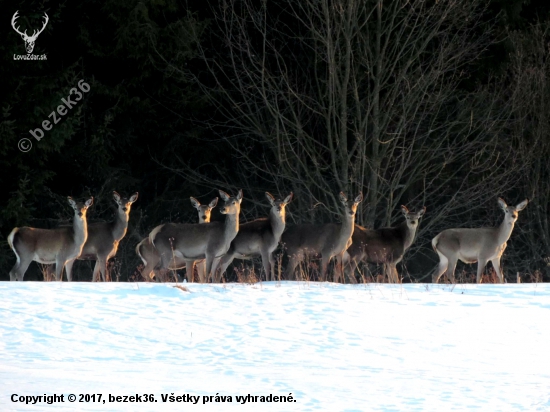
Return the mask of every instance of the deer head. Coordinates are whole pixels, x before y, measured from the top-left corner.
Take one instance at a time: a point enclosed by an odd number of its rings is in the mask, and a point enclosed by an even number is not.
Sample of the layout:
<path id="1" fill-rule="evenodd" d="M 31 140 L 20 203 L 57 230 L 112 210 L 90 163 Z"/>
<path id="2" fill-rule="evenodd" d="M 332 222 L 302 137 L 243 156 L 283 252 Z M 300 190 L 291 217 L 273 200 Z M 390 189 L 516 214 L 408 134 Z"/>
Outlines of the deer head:
<path id="1" fill-rule="evenodd" d="M 49 20 L 48 14 L 44 13 L 45 22 L 44 20 L 43 27 L 39 30 L 34 30 L 31 36 L 26 35 L 26 29 L 25 32 L 21 32 L 17 26 L 16 28 L 16 21 L 18 17 L 18 11 L 16 11 L 12 18 L 11 24 L 14 30 L 19 34 L 20 34 L 25 43 L 25 47 L 28 54 L 32 54 L 35 44 L 35 42 L 40 33 L 44 30 Z"/>

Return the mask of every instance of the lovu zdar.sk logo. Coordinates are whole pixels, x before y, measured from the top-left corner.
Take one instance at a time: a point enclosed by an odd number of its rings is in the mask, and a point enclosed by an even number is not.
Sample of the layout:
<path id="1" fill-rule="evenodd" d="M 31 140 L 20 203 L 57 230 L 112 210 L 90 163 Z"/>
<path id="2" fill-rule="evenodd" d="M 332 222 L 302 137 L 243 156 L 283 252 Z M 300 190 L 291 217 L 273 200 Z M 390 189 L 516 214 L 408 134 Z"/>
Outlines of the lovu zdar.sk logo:
<path id="1" fill-rule="evenodd" d="M 48 14 L 44 13 L 44 20 L 42 28 L 39 30 L 34 30 L 32 35 L 27 35 L 27 29 L 22 33 L 17 25 L 16 27 L 16 21 L 18 18 L 18 11 L 16 11 L 13 16 L 11 22 L 13 29 L 21 36 L 25 43 L 25 47 L 28 55 L 14 55 L 14 60 L 46 60 L 47 58 L 45 54 L 41 55 L 36 55 L 32 54 L 35 44 L 36 40 L 45 28 L 49 20 Z"/>

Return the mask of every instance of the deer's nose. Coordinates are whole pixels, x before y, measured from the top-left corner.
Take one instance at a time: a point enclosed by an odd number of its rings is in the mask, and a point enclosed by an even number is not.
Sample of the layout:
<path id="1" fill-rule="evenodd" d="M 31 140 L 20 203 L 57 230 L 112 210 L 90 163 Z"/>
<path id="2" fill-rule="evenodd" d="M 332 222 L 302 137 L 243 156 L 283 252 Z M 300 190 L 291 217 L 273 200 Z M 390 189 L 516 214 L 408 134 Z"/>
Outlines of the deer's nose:
<path id="1" fill-rule="evenodd" d="M 82 212 L 78 212 L 78 216 L 81 217 L 83 216 L 83 213 Z"/>
<path id="2" fill-rule="evenodd" d="M 127 207 L 123 207 L 122 209 L 125 213 L 127 211 Z"/>

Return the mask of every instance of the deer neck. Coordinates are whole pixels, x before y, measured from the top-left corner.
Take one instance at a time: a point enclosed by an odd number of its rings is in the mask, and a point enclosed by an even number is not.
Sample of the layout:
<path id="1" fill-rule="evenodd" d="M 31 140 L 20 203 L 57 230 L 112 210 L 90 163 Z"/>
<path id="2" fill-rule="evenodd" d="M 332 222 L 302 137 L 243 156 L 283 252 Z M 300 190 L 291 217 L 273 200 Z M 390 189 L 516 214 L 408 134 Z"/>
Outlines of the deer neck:
<path id="1" fill-rule="evenodd" d="M 114 221 L 112 225 L 112 232 L 113 240 L 119 241 L 125 236 L 128 226 L 129 214 L 118 209 L 117 208 L 117 213 Z"/>
<path id="2" fill-rule="evenodd" d="M 355 222 L 355 215 L 351 216 L 346 212 L 343 218 L 343 220 L 341 226 L 340 234 L 342 239 L 350 239 L 353 234 L 355 225 L 354 220 Z"/>
<path id="3" fill-rule="evenodd" d="M 234 214 L 227 214 L 225 219 L 223 237 L 228 246 L 236 236 L 238 232 L 239 228 L 239 213 Z"/>
<path id="4" fill-rule="evenodd" d="M 270 212 L 269 219 L 274 237 L 279 240 L 285 228 L 286 222 L 286 215 L 284 211 L 282 212 L 282 216 L 272 210 Z"/>
<path id="5" fill-rule="evenodd" d="M 497 229 L 497 235 L 498 245 L 503 244 L 507 242 L 510 237 L 514 227 L 515 223 L 516 222 L 511 222 L 506 219 L 506 216 L 505 218 L 501 224 Z"/>
<path id="6" fill-rule="evenodd" d="M 408 222 L 404 222 L 402 225 L 403 239 L 404 246 L 404 250 L 406 250 L 411 246 L 414 241 L 417 229 L 419 224 L 418 223 L 413 227 L 412 228 L 406 223 Z"/>
<path id="7" fill-rule="evenodd" d="M 77 215 L 75 215 L 73 219 L 73 228 L 74 242 L 76 246 L 82 247 L 86 241 L 88 235 L 87 222 L 86 217 L 82 217 L 82 218 Z"/>

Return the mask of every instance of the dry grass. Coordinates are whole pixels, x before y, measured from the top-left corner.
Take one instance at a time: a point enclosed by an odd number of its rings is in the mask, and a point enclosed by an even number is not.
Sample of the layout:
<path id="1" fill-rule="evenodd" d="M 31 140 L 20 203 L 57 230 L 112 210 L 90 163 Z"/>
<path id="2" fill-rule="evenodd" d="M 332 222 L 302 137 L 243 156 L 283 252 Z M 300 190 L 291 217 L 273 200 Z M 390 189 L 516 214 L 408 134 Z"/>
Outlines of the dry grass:
<path id="1" fill-rule="evenodd" d="M 257 276 L 255 266 L 253 265 L 244 265 L 242 262 L 239 267 L 235 266 L 234 269 L 234 273 L 237 279 L 238 283 L 241 283 L 253 285 L 259 282 L 260 280 L 259 276 Z"/>
<path id="2" fill-rule="evenodd" d="M 48 282 L 53 281 L 55 280 L 54 265 L 46 264 L 39 264 L 39 267 L 41 272 L 43 276 L 43 280 Z"/>

